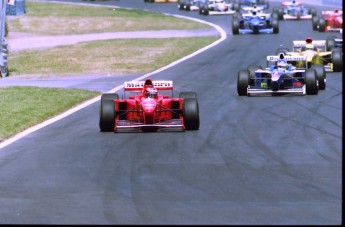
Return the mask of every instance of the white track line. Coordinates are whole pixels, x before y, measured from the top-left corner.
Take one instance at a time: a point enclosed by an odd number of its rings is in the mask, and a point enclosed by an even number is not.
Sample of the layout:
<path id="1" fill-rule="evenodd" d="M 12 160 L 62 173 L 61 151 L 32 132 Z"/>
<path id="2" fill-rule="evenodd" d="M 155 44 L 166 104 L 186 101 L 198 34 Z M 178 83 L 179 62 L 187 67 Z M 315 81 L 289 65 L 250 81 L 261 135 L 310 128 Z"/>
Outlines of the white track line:
<path id="1" fill-rule="evenodd" d="M 82 103 L 62 113 L 43 122 L 31 127 L 8 139 L 0 143 L 0 149 L 1 149 L 7 146 L 29 134 L 49 125 L 62 119 L 100 100 L 101 95 L 96 97 Z M 179 15 L 171 14 L 164 14 L 170 16 L 191 20 L 209 25 L 215 28 L 220 34 L 221 38 L 209 45 L 205 47 L 200 49 L 195 52 L 165 66 L 161 68 L 150 73 L 148 73 L 133 80 L 134 81 L 142 80 L 153 75 L 163 71 L 176 65 L 203 52 L 217 45 L 223 41 L 227 38 L 226 32 L 222 28 L 217 25 L 198 19 Z M 106 93 L 113 93 L 123 88 L 123 85 L 114 88 Z"/>

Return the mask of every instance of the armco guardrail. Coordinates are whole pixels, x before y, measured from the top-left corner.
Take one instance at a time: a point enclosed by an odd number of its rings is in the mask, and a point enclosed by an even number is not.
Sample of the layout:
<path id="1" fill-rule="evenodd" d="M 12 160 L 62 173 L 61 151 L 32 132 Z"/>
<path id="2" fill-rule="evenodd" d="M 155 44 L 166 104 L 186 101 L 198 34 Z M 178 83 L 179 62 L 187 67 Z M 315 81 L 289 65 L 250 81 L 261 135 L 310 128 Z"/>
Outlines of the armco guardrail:
<path id="1" fill-rule="evenodd" d="M 6 9 L 8 2 L 8 0 L 0 0 L 0 11 L 1 9 L 0 16 L 0 22 L 1 20 L 0 27 L 0 71 L 1 77 L 5 77 L 8 76 L 8 72 L 7 57 L 8 52 L 6 36 Z"/>
<path id="2" fill-rule="evenodd" d="M 7 62 L 8 50 L 8 44 L 6 38 L 7 34 L 7 30 L 6 15 L 20 15 L 26 13 L 25 0 L 0 0 L 0 11 L 1 9 L 0 16 L 0 77 L 7 77 L 8 75 L 8 66 Z"/>

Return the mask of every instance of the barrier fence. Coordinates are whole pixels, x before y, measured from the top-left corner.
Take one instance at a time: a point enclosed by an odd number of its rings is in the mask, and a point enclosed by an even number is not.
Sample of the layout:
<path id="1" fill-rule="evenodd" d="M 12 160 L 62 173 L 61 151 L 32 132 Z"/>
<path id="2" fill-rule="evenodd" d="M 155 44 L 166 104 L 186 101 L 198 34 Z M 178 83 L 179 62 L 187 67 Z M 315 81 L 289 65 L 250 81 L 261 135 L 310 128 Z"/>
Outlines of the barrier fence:
<path id="1" fill-rule="evenodd" d="M 0 16 L 0 23 L 1 21 L 0 28 L 0 71 L 1 77 L 7 77 L 8 75 L 7 54 L 8 56 L 8 44 L 6 38 L 7 34 L 7 30 L 6 25 L 7 27 L 6 18 L 6 8 L 9 1 L 7 0 L 0 0 L 0 11 L 1 9 Z"/>
<path id="2" fill-rule="evenodd" d="M 9 74 L 7 61 L 8 51 L 8 44 L 6 38 L 8 32 L 6 19 L 6 15 L 18 15 L 26 13 L 25 0 L 0 0 L 0 54 L 0 77 L 7 77 Z"/>

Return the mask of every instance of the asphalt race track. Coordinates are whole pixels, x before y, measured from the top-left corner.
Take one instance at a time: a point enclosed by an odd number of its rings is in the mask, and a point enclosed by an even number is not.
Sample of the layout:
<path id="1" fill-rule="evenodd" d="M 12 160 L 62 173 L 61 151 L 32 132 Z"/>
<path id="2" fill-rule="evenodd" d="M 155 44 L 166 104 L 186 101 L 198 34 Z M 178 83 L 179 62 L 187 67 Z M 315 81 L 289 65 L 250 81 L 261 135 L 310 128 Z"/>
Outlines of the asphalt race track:
<path id="1" fill-rule="evenodd" d="M 311 20 L 301 21 L 280 21 L 280 34 L 233 36 L 231 32 L 231 16 L 201 16 L 195 12 L 178 11 L 176 3 L 145 3 L 141 0 L 120 0 L 116 1 L 97 1 L 92 4 L 116 5 L 184 15 L 206 20 L 222 27 L 227 33 L 228 38 L 216 46 L 196 56 L 173 67 L 151 76 L 152 79 L 174 80 L 176 91 L 196 91 L 198 95 L 201 125 L 198 131 L 154 133 L 100 133 L 98 125 L 99 101 L 61 120 L 30 134 L 0 150 L 0 224 L 208 224 L 251 225 L 340 225 L 342 221 L 342 73 L 327 73 L 327 89 L 314 96 L 242 97 L 237 95 L 237 72 L 253 64 L 266 65 L 265 56 L 274 53 L 279 45 L 291 46 L 291 40 L 308 38 L 323 39 L 332 34 L 312 31 Z M 121 77 L 111 83 L 107 80 L 92 81 L 109 90 L 119 85 L 128 78 Z M 129 75 L 129 81 L 141 75 Z M 270 2 L 271 9 L 279 3 Z M 319 13 L 324 8 L 315 6 Z"/>

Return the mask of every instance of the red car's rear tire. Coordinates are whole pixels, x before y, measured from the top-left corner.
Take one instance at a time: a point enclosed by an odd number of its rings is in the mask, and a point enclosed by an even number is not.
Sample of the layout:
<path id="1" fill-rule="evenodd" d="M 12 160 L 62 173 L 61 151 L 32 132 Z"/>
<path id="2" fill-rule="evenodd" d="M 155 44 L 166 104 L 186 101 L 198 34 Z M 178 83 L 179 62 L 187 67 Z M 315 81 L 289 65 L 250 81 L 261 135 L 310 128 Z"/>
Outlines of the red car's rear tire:
<path id="1" fill-rule="evenodd" d="M 319 22 L 319 17 L 317 16 L 313 16 L 312 19 L 312 27 L 314 31 L 317 31 L 317 27 Z"/>
<path id="2" fill-rule="evenodd" d="M 326 22 L 322 17 L 319 21 L 319 29 L 318 27 L 319 32 L 325 32 L 326 28 Z"/>
<path id="3" fill-rule="evenodd" d="M 100 114 L 99 123 L 100 131 L 105 132 L 109 132 L 114 131 L 116 113 L 115 100 L 119 98 L 118 94 L 114 93 L 104 94 L 101 97 Z"/>
<path id="4" fill-rule="evenodd" d="M 200 125 L 199 112 L 199 108 L 198 104 L 197 99 L 193 98 L 188 98 L 183 100 L 183 111 L 184 123 L 186 130 L 198 130 Z"/>

